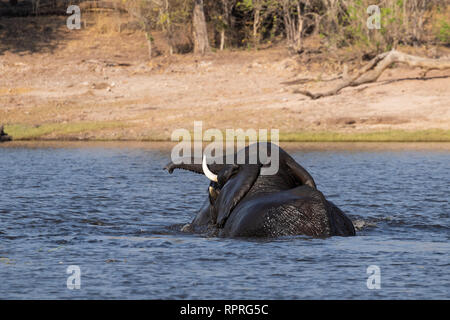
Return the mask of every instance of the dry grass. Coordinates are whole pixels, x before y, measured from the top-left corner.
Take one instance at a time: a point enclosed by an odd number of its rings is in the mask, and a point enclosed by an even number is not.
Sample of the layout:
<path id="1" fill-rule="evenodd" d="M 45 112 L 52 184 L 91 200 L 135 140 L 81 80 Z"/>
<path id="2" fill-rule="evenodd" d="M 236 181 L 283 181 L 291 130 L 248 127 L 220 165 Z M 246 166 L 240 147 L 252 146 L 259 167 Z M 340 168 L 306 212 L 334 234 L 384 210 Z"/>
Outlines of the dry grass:
<path id="1" fill-rule="evenodd" d="M 450 130 L 430 129 L 432 130 L 415 130 L 411 131 L 403 130 L 396 130 L 373 132 L 354 132 L 350 133 L 330 132 L 302 132 L 282 134 L 279 141 L 290 142 L 450 142 Z"/>
<path id="2" fill-rule="evenodd" d="M 88 123 L 71 123 L 61 124 L 63 123 L 46 124 L 39 126 L 30 126 L 17 124 L 5 126 L 5 130 L 9 135 L 13 136 L 14 140 L 37 140 L 52 135 L 52 139 L 61 140 L 66 140 L 79 139 L 84 134 L 91 134 L 101 130 L 123 128 L 127 125 L 120 122 L 110 122 L 92 123 L 86 122 Z"/>
<path id="3" fill-rule="evenodd" d="M 397 69 L 387 72 L 385 79 L 393 82 L 381 82 L 365 88 L 344 90 L 341 95 L 317 101 L 312 101 L 292 92 L 295 87 L 282 84 L 292 79 L 331 77 L 325 65 L 328 60 L 326 52 L 318 56 L 304 54 L 301 62 L 296 60 L 280 47 L 257 51 L 228 50 L 201 57 L 190 55 L 157 56 L 149 62 L 143 34 L 139 31 L 117 33 L 115 17 L 86 16 L 88 28 L 71 32 L 66 31 L 62 20 L 58 22 L 61 27 L 52 24 L 49 17 L 34 18 L 45 31 L 44 22 L 49 23 L 55 37 L 53 51 L 40 51 L 39 46 L 48 46 L 47 37 L 31 48 L 34 52 L 8 50 L 0 63 L 3 73 L 0 79 L 0 123 L 6 124 L 6 131 L 17 140 L 31 139 L 169 141 L 173 130 L 181 128 L 192 130 L 194 121 L 203 121 L 203 131 L 213 127 L 222 130 L 230 128 L 280 128 L 281 141 L 449 141 L 448 84 L 448 73 L 430 73 L 434 77 L 427 80 L 416 80 L 417 73 Z M 18 46 L 23 43 L 13 37 L 16 27 L 5 40 Z M 315 81 L 301 85 L 315 90 Z M 394 81 L 411 76 L 411 81 Z M 156 36 L 155 47 L 161 49 Z M 442 49 L 442 55 L 448 54 L 448 49 Z M 340 67 L 336 64 L 336 72 L 341 72 Z"/>
<path id="4" fill-rule="evenodd" d="M 139 138 L 118 134 L 111 135 L 110 132 L 119 132 L 134 127 L 127 123 L 118 121 L 114 122 L 105 122 L 63 123 L 45 124 L 40 126 L 18 125 L 7 125 L 4 130 L 14 137 L 14 140 L 81 140 L 104 141 L 122 140 L 157 141 L 170 141 L 170 135 L 159 132 L 155 132 L 150 135 L 144 135 Z M 350 133 L 334 132 L 301 132 L 281 133 L 279 138 L 280 142 L 450 142 L 450 130 L 443 130 L 436 129 L 432 130 L 416 130 L 412 131 L 400 130 L 395 130 L 375 132 L 354 132 Z M 195 135 L 191 133 L 192 140 Z M 225 131 L 221 134 L 225 137 Z"/>

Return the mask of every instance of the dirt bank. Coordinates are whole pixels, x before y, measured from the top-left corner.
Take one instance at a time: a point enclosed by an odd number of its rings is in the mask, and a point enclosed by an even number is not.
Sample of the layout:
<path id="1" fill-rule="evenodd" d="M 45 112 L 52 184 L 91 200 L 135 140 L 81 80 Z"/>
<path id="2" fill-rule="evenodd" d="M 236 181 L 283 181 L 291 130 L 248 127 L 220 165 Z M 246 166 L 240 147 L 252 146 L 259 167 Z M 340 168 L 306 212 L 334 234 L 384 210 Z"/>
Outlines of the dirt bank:
<path id="1" fill-rule="evenodd" d="M 302 95 L 293 92 L 299 87 L 311 89 L 333 85 L 333 82 L 309 81 L 300 85 L 296 79 L 318 79 L 336 76 L 341 66 L 309 57 L 293 58 L 281 47 L 262 50 L 217 52 L 201 58 L 191 55 L 158 56 L 149 62 L 143 34 L 135 32 L 97 34 L 88 29 L 70 31 L 65 28 L 65 19 L 53 20 L 51 28 L 59 32 L 58 40 L 51 38 L 27 49 L 20 45 L 20 39 L 3 41 L 0 50 L 0 122 L 6 124 L 5 129 L 17 139 L 24 139 L 167 140 L 174 129 L 183 128 L 193 130 L 193 121 L 203 121 L 203 128 L 277 128 L 284 137 L 300 140 L 304 137 L 324 137 L 360 135 L 394 131 L 401 136 L 400 132 L 409 132 L 412 137 L 430 132 L 444 138 L 430 140 L 450 140 L 450 71 L 441 72 L 431 71 L 424 80 L 420 78 L 420 70 L 404 69 L 400 67 L 388 70 L 377 83 L 343 90 L 339 95 L 313 101 Z M 11 24 L 3 18 L 0 22 L 5 27 Z M 426 49 L 419 49 L 420 53 L 431 55 Z M 448 55 L 444 48 L 439 55 Z"/>

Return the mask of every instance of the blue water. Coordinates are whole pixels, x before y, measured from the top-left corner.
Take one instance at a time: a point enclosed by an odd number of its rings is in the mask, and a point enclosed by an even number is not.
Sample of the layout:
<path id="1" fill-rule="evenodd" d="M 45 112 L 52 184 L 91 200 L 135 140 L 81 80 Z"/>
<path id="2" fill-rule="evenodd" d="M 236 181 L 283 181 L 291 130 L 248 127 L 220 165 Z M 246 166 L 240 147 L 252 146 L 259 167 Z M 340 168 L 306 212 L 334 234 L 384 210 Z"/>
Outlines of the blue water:
<path id="1" fill-rule="evenodd" d="M 81 147 L 0 147 L 0 299 L 38 298 L 127 299 L 431 299 L 450 299 L 449 246 L 450 212 L 450 151 L 338 151 L 288 150 L 314 177 L 320 190 L 354 220 L 359 230 L 356 237 L 344 238 L 314 239 L 300 236 L 271 240 L 249 240 L 209 238 L 179 232 L 179 227 L 190 221 L 206 198 L 208 181 L 205 177 L 184 171 L 178 171 L 171 175 L 161 169 L 169 161 L 170 149 L 140 148 L 127 148 L 126 144 L 121 147 L 96 146 L 87 148 Z M 369 290 L 367 286 L 367 268 L 370 264 L 380 267 L 381 289 Z M 67 289 L 68 265 L 78 265 L 81 271 L 80 290 Z"/>

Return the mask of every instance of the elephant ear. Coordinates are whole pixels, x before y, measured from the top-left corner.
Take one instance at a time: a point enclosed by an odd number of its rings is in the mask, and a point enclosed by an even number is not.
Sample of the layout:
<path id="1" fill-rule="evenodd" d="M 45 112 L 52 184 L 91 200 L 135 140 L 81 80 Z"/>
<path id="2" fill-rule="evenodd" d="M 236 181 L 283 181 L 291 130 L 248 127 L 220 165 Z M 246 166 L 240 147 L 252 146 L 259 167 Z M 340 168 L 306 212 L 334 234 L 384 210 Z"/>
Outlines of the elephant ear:
<path id="1" fill-rule="evenodd" d="M 309 172 L 296 162 L 293 158 L 289 157 L 286 162 L 291 174 L 299 181 L 301 185 L 307 185 L 313 188 L 313 189 L 317 189 L 315 182 L 313 178 L 309 173 L 307 173 Z"/>
<path id="2" fill-rule="evenodd" d="M 241 165 L 238 173 L 231 177 L 222 188 L 218 197 L 215 203 L 215 208 L 218 209 L 217 222 L 217 226 L 221 228 L 224 226 L 226 221 L 235 207 L 251 188 L 259 175 L 260 171 L 260 165 Z"/>

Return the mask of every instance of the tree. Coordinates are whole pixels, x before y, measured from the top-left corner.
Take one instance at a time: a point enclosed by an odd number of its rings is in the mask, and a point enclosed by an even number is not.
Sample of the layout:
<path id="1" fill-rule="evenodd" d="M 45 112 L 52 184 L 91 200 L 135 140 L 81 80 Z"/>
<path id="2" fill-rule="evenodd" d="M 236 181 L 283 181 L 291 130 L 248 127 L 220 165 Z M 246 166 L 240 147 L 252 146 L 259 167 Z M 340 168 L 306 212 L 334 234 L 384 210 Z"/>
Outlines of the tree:
<path id="1" fill-rule="evenodd" d="M 282 7 L 283 5 L 283 13 L 284 25 L 289 48 L 296 52 L 300 52 L 302 48 L 303 42 L 302 44 L 303 29 L 304 19 L 301 8 L 301 1 L 297 0 L 283 0 Z"/>
<path id="2" fill-rule="evenodd" d="M 174 53 L 176 28 L 181 26 L 185 26 L 190 17 L 185 13 L 190 11 L 186 9 L 190 3 L 188 0 L 148 0 L 144 1 L 138 0 L 126 0 L 126 11 L 139 21 L 146 36 L 150 59 L 152 55 L 153 39 L 152 32 L 155 30 L 161 30 L 167 41 L 169 48 L 169 54 L 172 55 Z"/>
<path id="3" fill-rule="evenodd" d="M 129 0 L 126 2 L 127 12 L 138 20 L 141 25 L 146 37 L 148 48 L 149 59 L 153 58 L 152 57 L 153 44 L 153 38 L 151 34 L 151 30 L 155 27 L 157 18 L 154 13 L 155 13 L 155 6 L 159 3 L 150 2 L 145 5 L 145 3 L 135 0 Z"/>
<path id="4" fill-rule="evenodd" d="M 210 47 L 208 37 L 206 22 L 204 11 L 204 7 L 203 0 L 194 0 L 193 19 L 192 18 L 194 31 L 193 33 L 194 37 L 194 53 L 203 55 L 206 53 L 210 52 Z"/>
<path id="5" fill-rule="evenodd" d="M 220 50 L 223 50 L 225 45 L 226 29 L 227 31 L 230 27 L 231 22 L 230 24 L 231 13 L 235 4 L 235 0 L 220 0 L 220 2 L 222 6 L 222 13 L 220 21 L 221 26 L 220 35 Z"/>

